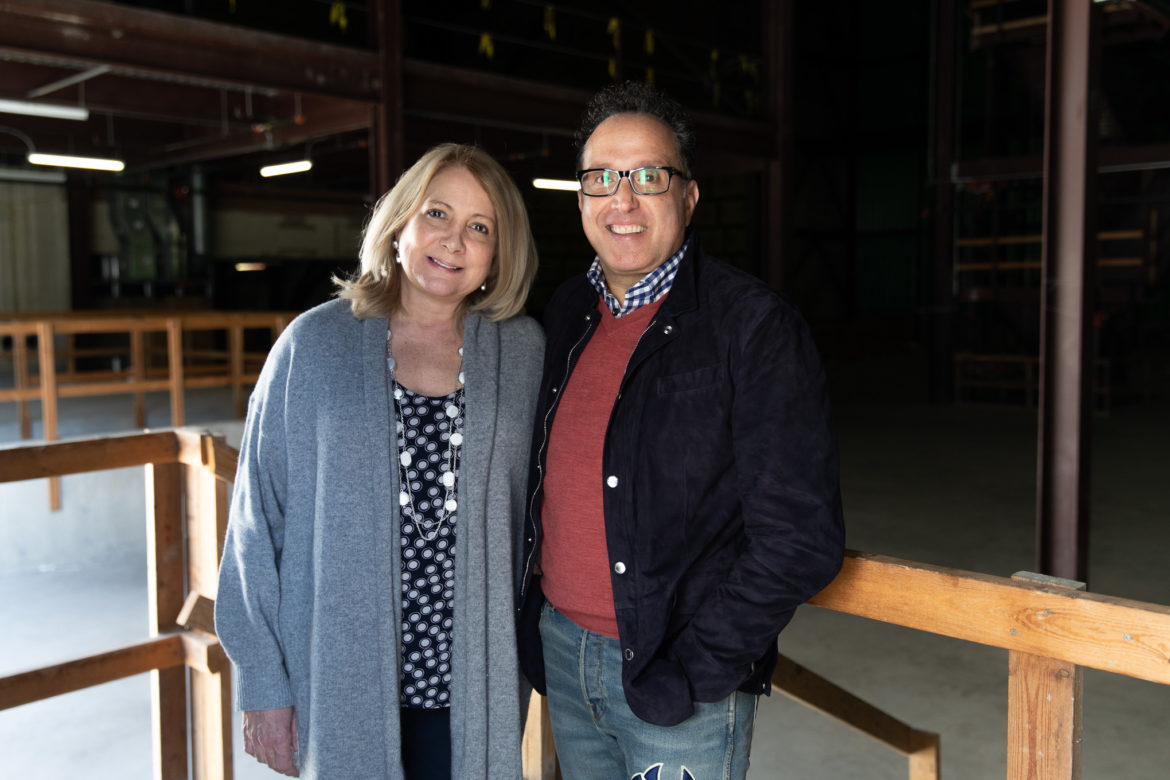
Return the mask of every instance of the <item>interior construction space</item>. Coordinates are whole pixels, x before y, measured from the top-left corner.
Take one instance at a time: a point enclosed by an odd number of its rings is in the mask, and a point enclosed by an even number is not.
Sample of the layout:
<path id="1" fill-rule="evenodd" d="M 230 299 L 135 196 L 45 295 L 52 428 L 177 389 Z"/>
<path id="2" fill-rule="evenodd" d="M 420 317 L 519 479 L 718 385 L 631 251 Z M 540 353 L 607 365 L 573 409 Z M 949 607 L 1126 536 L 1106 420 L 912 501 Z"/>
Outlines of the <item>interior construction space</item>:
<path id="1" fill-rule="evenodd" d="M 293 317 L 333 296 L 333 276 L 354 270 L 361 233 L 376 200 L 423 151 L 444 140 L 477 144 L 499 160 L 521 190 L 541 260 L 526 312 L 540 320 L 554 289 L 593 260 L 574 193 L 534 187 L 533 180 L 574 176 L 573 133 L 589 95 L 615 80 L 649 81 L 680 100 L 696 120 L 701 198 L 692 222 L 708 252 L 777 288 L 803 312 L 825 363 L 839 445 L 850 580 L 800 611 L 780 638 L 780 652 L 827 683 L 803 701 L 779 691 L 761 701 L 751 761 L 752 780 L 972 780 L 1022 776 L 1019 745 L 1059 733 L 1060 778 L 1159 780 L 1170 776 L 1170 675 L 1153 662 L 1170 660 L 1170 288 L 1170 0 L 986 0 L 669 2 L 348 0 L 342 1 L 14 0 L 0 4 L 0 626 L 0 702 L 28 702 L 0 708 L 0 778 L 151 778 L 159 765 L 152 746 L 152 671 L 34 701 L 28 691 L 87 672 L 52 665 L 129 645 L 152 634 L 151 499 L 143 465 L 7 481 L 5 450 L 150 431 L 212 431 L 237 446 L 248 396 L 272 341 Z M 1008 700 L 1028 661 L 1012 619 L 1071 677 L 1059 710 Z M 908 586 L 897 606 L 864 576 L 867 566 L 939 587 Z M 227 776 L 273 777 L 243 751 L 236 715 Z M 1071 608 L 1065 625 L 1027 599 L 1049 588 Z M 38 153 L 82 155 L 117 170 L 38 164 Z M 205 624 L 181 626 L 213 666 L 218 643 Z M 142 650 L 89 665 L 95 676 L 144 662 Z M 186 580 L 177 596 L 194 621 L 209 602 Z M 267 177 L 261 167 L 307 160 L 301 173 Z M 1088 617 L 1123 614 L 1142 623 L 1142 633 Z M 191 777 L 224 777 L 188 758 Z M 937 734 L 937 758 L 913 751 Z M 909 627 L 917 609 L 938 632 Z M 1020 598 L 1015 618 L 990 608 Z"/>

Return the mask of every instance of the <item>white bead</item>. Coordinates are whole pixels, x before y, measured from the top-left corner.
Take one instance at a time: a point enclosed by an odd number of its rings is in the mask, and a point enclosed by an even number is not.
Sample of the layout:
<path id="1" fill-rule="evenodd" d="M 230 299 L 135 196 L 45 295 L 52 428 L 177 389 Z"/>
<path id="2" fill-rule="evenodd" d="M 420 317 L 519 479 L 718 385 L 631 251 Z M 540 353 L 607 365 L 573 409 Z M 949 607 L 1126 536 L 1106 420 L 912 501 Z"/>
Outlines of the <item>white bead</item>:
<path id="1" fill-rule="evenodd" d="M 400 387 L 394 387 L 394 397 L 399 400 L 403 398 L 404 394 Z"/>
<path id="2" fill-rule="evenodd" d="M 465 382 L 464 376 L 464 372 L 460 371 L 458 375 L 458 381 L 460 384 L 464 384 Z"/>
<path id="3" fill-rule="evenodd" d="M 447 471 L 442 474 L 442 482 L 446 487 L 450 487 L 454 486 L 455 482 L 455 476 L 453 472 Z"/>
<path id="4" fill-rule="evenodd" d="M 459 411 L 458 407 L 453 404 L 446 407 L 446 413 L 449 418 L 454 419 L 458 417 Z"/>
<path id="5" fill-rule="evenodd" d="M 457 508 L 457 501 L 454 499 L 448 499 L 445 503 L 444 508 L 449 512 L 454 512 Z"/>
<path id="6" fill-rule="evenodd" d="M 607 478 L 606 483 L 611 488 L 616 488 L 619 483 L 618 477 L 613 475 L 612 475 Z"/>
<path id="7" fill-rule="evenodd" d="M 454 446 L 460 446 L 463 441 L 463 437 L 461 433 L 455 431 L 450 437 L 450 443 Z"/>
<path id="8" fill-rule="evenodd" d="M 400 463 L 404 466 L 409 466 L 411 462 L 411 457 L 409 453 L 404 451 L 400 456 Z"/>
<path id="9" fill-rule="evenodd" d="M 400 500 L 400 506 L 404 506 L 408 505 L 409 501 L 409 495 L 404 491 L 400 493 L 399 502 Z"/>

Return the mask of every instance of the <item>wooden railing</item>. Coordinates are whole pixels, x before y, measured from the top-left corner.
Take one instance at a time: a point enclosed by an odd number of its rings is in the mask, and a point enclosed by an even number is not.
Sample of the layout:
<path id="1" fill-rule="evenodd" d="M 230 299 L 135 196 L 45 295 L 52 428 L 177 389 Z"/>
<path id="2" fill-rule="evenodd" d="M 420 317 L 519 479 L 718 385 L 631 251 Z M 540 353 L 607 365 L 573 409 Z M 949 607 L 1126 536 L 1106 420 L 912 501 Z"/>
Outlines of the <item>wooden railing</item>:
<path id="1" fill-rule="evenodd" d="M 151 673 L 154 777 L 168 780 L 188 777 L 188 754 L 192 776 L 198 780 L 231 780 L 232 736 L 230 668 L 214 633 L 211 609 L 215 597 L 218 566 L 227 520 L 227 485 L 235 476 L 236 452 L 217 437 L 188 431 L 161 431 L 0 449 L 0 483 L 141 465 L 146 466 L 148 587 L 150 625 L 149 638 L 104 652 L 0 677 L 0 710 L 143 673 Z"/>
<path id="2" fill-rule="evenodd" d="M 245 352 L 245 329 L 267 329 L 270 345 L 296 315 L 292 312 L 176 312 L 172 314 L 85 311 L 79 312 L 31 314 L 0 314 L 0 339 L 11 337 L 10 350 L 0 350 L 0 358 L 13 360 L 13 387 L 0 389 L 0 402 L 18 403 L 21 439 L 31 439 L 30 401 L 40 400 L 44 441 L 55 441 L 58 437 L 58 405 L 59 399 L 128 393 L 134 396 L 135 428 L 145 428 L 145 392 L 169 390 L 171 426 L 183 426 L 185 421 L 184 389 L 231 387 L 236 417 L 243 417 L 247 401 L 246 387 L 255 383 L 266 352 Z M 226 349 L 197 348 L 192 344 L 194 333 L 219 332 L 226 334 Z M 115 336 L 122 343 L 111 347 L 77 349 L 73 345 L 77 336 Z M 111 361 L 112 367 L 87 371 L 77 365 L 80 358 L 100 358 Z M 60 509 L 59 479 L 50 479 L 50 508 Z M 35 341 L 36 373 L 30 371 L 29 339 Z M 158 349 L 148 346 L 149 338 L 162 335 Z M 58 335 L 68 342 L 62 350 L 55 345 Z M 58 371 L 58 360 L 65 360 L 64 371 Z"/>
<path id="3" fill-rule="evenodd" d="M 0 710 L 144 672 L 152 672 L 156 778 L 186 778 L 188 734 L 190 738 L 192 775 L 199 780 L 232 777 L 230 668 L 214 634 L 212 612 L 218 566 L 227 520 L 227 485 L 234 477 L 237 453 L 216 436 L 185 431 L 167 431 L 0 449 L 0 483 L 145 464 L 147 470 L 148 544 L 152 630 L 147 640 L 106 652 L 0 678 Z M 1076 583 L 1025 573 L 1005 578 L 851 551 L 839 576 L 810 603 L 821 608 L 1008 650 L 1007 778 L 1079 779 L 1082 668 L 1092 668 L 1170 686 L 1170 607 L 1088 593 Z M 772 679 L 776 689 L 864 733 L 907 757 L 910 780 L 938 780 L 939 736 L 905 725 L 783 656 Z M 558 772 L 545 701 L 533 695 L 523 747 L 525 780 L 553 780 Z"/>

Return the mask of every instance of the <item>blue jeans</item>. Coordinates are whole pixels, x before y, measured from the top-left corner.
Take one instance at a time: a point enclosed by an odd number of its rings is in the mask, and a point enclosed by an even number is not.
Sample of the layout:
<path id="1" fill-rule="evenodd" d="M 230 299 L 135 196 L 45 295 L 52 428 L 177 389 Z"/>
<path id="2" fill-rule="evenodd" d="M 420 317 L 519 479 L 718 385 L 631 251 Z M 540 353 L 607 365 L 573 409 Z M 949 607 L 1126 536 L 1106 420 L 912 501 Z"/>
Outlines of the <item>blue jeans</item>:
<path id="1" fill-rule="evenodd" d="M 755 695 L 737 691 L 718 703 L 695 702 L 695 714 L 679 725 L 664 728 L 641 720 L 628 707 L 622 685 L 622 663 L 619 641 L 581 628 L 546 602 L 540 622 L 552 732 L 563 775 L 568 780 L 742 780 L 746 777 L 757 699 Z"/>

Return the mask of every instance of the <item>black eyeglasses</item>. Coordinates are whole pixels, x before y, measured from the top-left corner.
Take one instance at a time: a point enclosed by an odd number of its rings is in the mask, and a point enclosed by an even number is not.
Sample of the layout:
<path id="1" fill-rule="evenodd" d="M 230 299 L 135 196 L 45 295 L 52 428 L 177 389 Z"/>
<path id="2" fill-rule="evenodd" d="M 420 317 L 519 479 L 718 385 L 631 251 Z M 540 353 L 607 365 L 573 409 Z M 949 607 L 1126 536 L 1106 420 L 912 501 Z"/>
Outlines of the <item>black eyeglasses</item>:
<path id="1" fill-rule="evenodd" d="M 602 168 L 581 170 L 577 172 L 576 177 L 580 184 L 582 194 L 593 197 L 603 197 L 613 195 L 617 190 L 623 177 L 628 178 L 634 192 L 643 195 L 657 195 L 666 193 L 674 176 L 689 178 L 682 172 L 670 166 L 648 166 L 625 171 Z"/>

